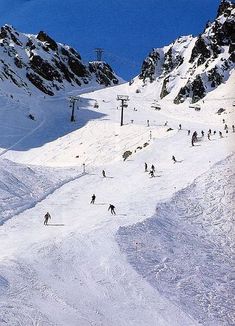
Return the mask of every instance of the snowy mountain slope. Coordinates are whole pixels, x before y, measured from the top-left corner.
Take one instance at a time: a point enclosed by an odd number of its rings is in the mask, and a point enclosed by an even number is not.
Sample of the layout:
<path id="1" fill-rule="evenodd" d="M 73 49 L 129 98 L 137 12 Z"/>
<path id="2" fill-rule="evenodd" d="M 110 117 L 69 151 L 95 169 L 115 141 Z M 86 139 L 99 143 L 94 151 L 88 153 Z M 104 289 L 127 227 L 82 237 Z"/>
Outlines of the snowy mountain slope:
<path id="1" fill-rule="evenodd" d="M 205 97 L 209 92 L 213 92 L 220 84 L 224 83 L 229 79 L 231 72 L 234 68 L 235 58 L 234 54 L 235 32 L 235 4 L 226 0 L 221 2 L 219 7 L 217 16 L 214 22 L 209 22 L 202 33 L 198 37 L 188 36 L 179 37 L 175 42 L 163 48 L 153 49 L 143 63 L 141 72 L 138 78 L 145 85 L 153 83 L 156 89 L 156 99 L 160 99 L 165 98 L 173 100 L 176 104 L 183 103 L 188 97 L 192 103 L 194 103 Z"/>
<path id="2" fill-rule="evenodd" d="M 197 325 L 196 319 L 202 316 L 196 315 L 195 321 L 191 320 L 165 298 L 165 292 L 161 295 L 147 284 L 145 278 L 140 278 L 131 268 L 119 251 L 115 241 L 115 234 L 120 226 L 131 224 L 150 216 L 154 213 L 156 201 L 163 200 L 192 181 L 195 176 L 199 175 L 228 152 L 225 145 L 229 139 L 218 140 L 216 136 L 212 142 L 204 141 L 202 145 L 208 159 L 200 160 L 202 148 L 198 147 L 193 151 L 187 144 L 186 131 L 177 132 L 177 137 L 162 139 L 162 146 L 158 139 L 153 141 L 153 148 L 124 163 L 117 162 L 106 167 L 113 178 L 102 180 L 99 168 L 82 178 L 64 186 L 32 209 L 27 211 L 5 224 L 0 231 L 2 252 L 4 253 L 0 266 L 2 282 L 1 296 L 2 308 L 1 318 L 5 324 L 16 325 L 20 322 L 27 324 L 39 323 L 39 325 L 74 325 L 78 323 L 82 325 L 135 325 L 138 321 L 139 325 L 180 325 Z M 151 179 L 143 172 L 143 162 L 153 160 L 154 151 L 158 156 L 157 171 L 160 178 Z M 52 226 L 45 230 L 41 217 L 49 207 L 52 215 Z M 180 164 L 173 165 L 167 157 L 173 149 L 185 160 Z M 109 202 L 115 202 L 118 216 L 110 217 L 107 208 Z M 90 207 L 89 200 L 94 188 L 97 195 L 97 205 Z M 141 242 L 137 233 L 134 237 L 134 242 Z M 53 228 L 53 224 L 64 225 Z M 216 145 L 217 155 L 213 154 Z M 165 147 L 169 150 L 166 154 Z"/>
<path id="3" fill-rule="evenodd" d="M 33 206 L 55 190 L 63 185 L 63 184 L 81 176 L 81 172 L 76 169 L 60 170 L 62 169 L 53 169 L 53 178 L 51 178 L 52 169 L 29 166 L 22 165 L 6 160 L 0 158 L 0 200 L 1 204 L 0 209 L 0 225 L 13 216 Z"/>
<path id="4" fill-rule="evenodd" d="M 5 25 L 1 27 L 0 38 L 0 87 L 3 93 L 8 93 L 16 92 L 18 88 L 26 94 L 31 95 L 35 90 L 39 90 L 38 94 L 43 93 L 51 96 L 62 90 L 67 90 L 78 86 L 83 87 L 90 86 L 94 87 L 116 85 L 122 80 L 118 78 L 108 64 L 104 62 L 90 62 L 86 65 L 81 59 L 80 54 L 70 47 L 56 42 L 52 39 L 44 32 L 40 31 L 37 35 L 29 35 L 17 32 L 11 25 Z"/>
<path id="5" fill-rule="evenodd" d="M 94 91 L 97 84 L 87 84 L 86 88 L 78 86 L 68 88 L 52 97 L 43 95 L 32 87 L 32 96 L 25 96 L 18 87 L 11 87 L 6 80 L 2 83 L 6 87 L 0 98 L 0 211 L 3 223 L 0 228 L 1 255 L 0 260 L 0 325 L 85 326 L 147 326 L 231 326 L 234 322 L 232 250 L 234 246 L 233 225 L 234 176 L 233 171 L 235 143 L 232 127 L 235 123 L 235 113 L 233 104 L 235 72 L 231 70 L 229 79 L 210 92 L 200 102 L 200 111 L 190 108 L 187 102 L 175 104 L 169 94 L 156 104 L 156 100 L 162 89 L 161 82 L 143 83 L 141 79 L 135 78 L 134 82 Z M 120 94 L 129 96 L 128 106 L 124 108 L 124 126 L 120 127 L 120 103 L 116 99 Z M 71 123 L 71 108 L 68 100 L 70 95 L 79 97 L 75 111 L 75 122 Z M 176 45 L 188 52 L 188 59 L 197 39 L 185 37 L 189 45 L 186 50 L 182 44 Z M 153 163 L 157 171 L 152 179 L 144 169 L 145 161 L 149 168 Z M 52 217 L 47 227 L 43 225 L 43 217 L 48 210 Z M 191 147 L 191 137 L 193 130 L 198 132 L 198 141 Z M 115 204 L 116 215 L 110 215 L 109 203 Z M 89 204 L 93 193 L 97 195 L 95 205 Z M 164 53 L 170 48 L 163 48 L 160 58 L 163 65 Z M 132 152 L 124 162 L 123 153 Z M 207 138 L 208 129 L 212 129 L 211 138 Z M 176 157 L 178 163 L 173 164 L 172 155 Z M 183 87 L 184 80 L 180 79 L 179 87 Z M 107 178 L 101 177 L 104 168 Z M 218 114 L 219 108 L 224 108 L 224 112 Z M 84 162 L 86 173 L 82 173 Z M 178 94 L 173 86 L 172 93 Z M 227 123 L 228 133 L 224 130 Z M 203 129 L 205 136 L 200 136 Z M 30 113 L 35 120 L 29 118 Z"/>
<path id="6" fill-rule="evenodd" d="M 0 287 L 1 323 L 8 325 L 24 324 L 29 325 L 98 325 L 117 326 L 121 325 L 178 326 L 199 325 L 200 321 L 209 326 L 207 312 L 199 311 L 197 302 L 192 298 L 186 310 L 184 305 L 176 305 L 175 294 L 193 290 L 183 281 L 180 289 L 174 287 L 174 282 L 164 289 L 165 280 L 161 279 L 157 285 L 149 283 L 149 269 L 140 274 L 130 265 L 125 253 L 121 253 L 115 238 L 119 228 L 138 223 L 148 223 L 148 219 L 154 215 L 156 206 L 172 199 L 177 191 L 179 203 L 183 200 L 181 190 L 193 183 L 198 183 L 197 178 L 211 169 L 216 162 L 223 160 L 234 151 L 234 134 L 231 127 L 235 119 L 230 100 L 222 97 L 227 88 L 216 90 L 228 109 L 220 116 L 216 113 L 222 102 L 206 99 L 199 112 L 192 111 L 184 104 L 177 106 L 165 101 L 160 112 L 151 108 L 153 89 L 137 94 L 127 83 L 119 86 L 81 95 L 75 123 L 71 124 L 66 98 L 61 97 L 38 99 L 36 112 L 40 112 L 39 118 L 44 122 L 30 137 L 26 137 L 19 143 L 3 153 L 1 157 L 26 164 L 32 163 L 40 165 L 39 170 L 43 171 L 48 164 L 54 168 L 47 170 L 46 178 L 55 179 L 54 167 L 58 166 L 76 166 L 76 170 L 82 172 L 82 164 L 85 160 L 87 173 L 83 177 L 63 185 L 33 207 L 10 219 L 0 229 L 2 256 L 0 260 Z M 177 240 L 170 253 L 170 260 L 165 262 L 170 270 L 185 262 L 186 258 L 177 254 L 185 244 Z M 226 313 L 221 313 L 221 324 L 212 303 L 214 326 L 226 325 L 233 311 L 229 291 L 225 297 L 227 301 Z M 187 129 L 206 132 L 210 127 L 218 132 L 209 139 L 200 137 L 196 147 L 191 147 L 191 138 L 187 134 Z M 130 100 L 124 114 L 125 126 L 119 127 L 120 112 L 116 98 L 116 94 L 129 94 Z M 189 221 L 178 225 L 177 234 L 190 237 L 194 225 Z M 156 178 L 151 178 L 144 171 L 144 161 L 156 166 Z M 222 288 L 223 265 L 210 276 Z M 195 255 L 187 263 L 184 273 L 185 280 L 191 276 L 190 271 L 194 269 Z M 226 238 L 227 228 L 217 233 L 218 226 L 213 224 L 210 230 L 211 234 L 218 234 L 218 240 Z M 217 184 L 217 173 L 213 170 L 206 175 L 206 183 Z M 137 243 L 142 242 L 138 232 L 131 234 L 124 243 Z M 47 210 L 52 214 L 52 220 L 47 228 L 43 226 L 43 216 Z M 210 256 L 200 256 L 197 250 L 197 262 L 210 266 Z M 219 173 L 230 171 L 229 159 L 221 163 Z M 117 216 L 111 216 L 107 210 L 110 202 L 116 206 Z M 124 163 L 122 153 L 129 149 L 133 152 Z M 92 193 L 97 194 L 96 205 L 89 205 Z M 227 135 L 224 130 L 223 117 L 230 127 Z M 223 194 L 225 200 L 231 201 L 230 191 Z M 171 160 L 172 154 L 181 162 L 173 164 Z M 223 312 L 223 304 L 220 300 L 216 307 Z M 199 203 L 195 202 L 193 213 L 201 202 L 195 194 Z M 200 288 L 202 297 L 208 293 L 204 288 Z M 166 235 L 166 243 L 172 243 L 171 237 Z M 102 178 L 102 168 L 106 171 L 107 178 Z M 31 109 L 35 103 L 30 99 L 28 104 Z M 219 129 L 223 132 L 224 138 L 218 136 Z M 209 291 L 216 291 L 213 286 L 208 285 Z M 21 122 L 23 129 L 24 123 L 35 122 L 26 120 Z M 208 306 L 205 302 L 202 306 L 206 311 Z M 23 100 L 16 105 L 22 108 Z M 180 122 L 183 130 L 177 130 Z M 222 197 L 218 188 L 218 198 Z M 12 163 L 5 161 L 10 168 Z M 140 267 L 146 268 L 143 261 Z M 93 107 L 97 101 L 99 107 Z M 174 247 L 178 250 L 174 256 Z M 169 126 L 164 126 L 166 119 Z M 150 126 L 145 122 L 148 118 Z M 61 168 L 61 178 L 64 172 Z M 173 130 L 167 131 L 170 126 Z"/>
<path id="7" fill-rule="evenodd" d="M 117 235 L 118 242 L 122 250 L 126 254 L 131 265 L 149 282 L 168 298 L 186 311 L 204 325 L 233 325 L 235 320 L 234 299 L 234 289 L 230 284 L 233 272 L 233 264 L 232 260 L 234 243 L 234 181 L 234 164 L 235 156 L 233 155 L 216 165 L 208 172 L 199 177 L 188 187 L 180 191 L 167 202 L 157 206 L 155 216 L 143 222 L 130 226 L 120 228 Z M 134 244 L 138 237 L 138 245 Z"/>

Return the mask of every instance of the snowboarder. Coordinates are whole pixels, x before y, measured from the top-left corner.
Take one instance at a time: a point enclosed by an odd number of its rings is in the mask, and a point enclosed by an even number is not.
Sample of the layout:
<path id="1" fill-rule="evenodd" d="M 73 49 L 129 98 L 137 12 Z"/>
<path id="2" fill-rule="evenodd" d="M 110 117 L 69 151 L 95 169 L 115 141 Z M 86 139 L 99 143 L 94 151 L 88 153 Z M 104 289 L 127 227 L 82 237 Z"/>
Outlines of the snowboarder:
<path id="1" fill-rule="evenodd" d="M 188 135 L 190 135 L 190 130 L 188 130 Z"/>
<path id="2" fill-rule="evenodd" d="M 235 131 L 235 126 L 233 124 L 232 126 L 233 134 Z"/>
<path id="3" fill-rule="evenodd" d="M 179 130 L 183 129 L 182 128 L 181 124 L 179 124 Z"/>
<path id="4" fill-rule="evenodd" d="M 177 161 L 174 155 L 172 157 L 173 162 L 176 163 Z"/>
<path id="5" fill-rule="evenodd" d="M 222 132 L 220 130 L 219 133 L 220 138 L 223 138 Z"/>
<path id="6" fill-rule="evenodd" d="M 49 212 L 47 212 L 44 217 L 44 225 L 48 225 L 48 220 L 51 219 L 51 214 L 50 216 Z"/>
<path id="7" fill-rule="evenodd" d="M 151 169 L 149 173 L 151 178 L 154 177 L 155 177 L 153 169 L 152 171 Z"/>
<path id="8" fill-rule="evenodd" d="M 116 213 L 114 209 L 115 209 L 115 206 L 111 204 L 110 203 L 108 210 L 111 210 L 111 214 L 114 215 L 116 215 Z"/>
<path id="9" fill-rule="evenodd" d="M 94 193 L 91 198 L 91 200 L 90 204 L 94 204 L 95 202 L 96 197 Z"/>
<path id="10" fill-rule="evenodd" d="M 102 170 L 102 174 L 105 179 L 106 175 L 105 170 Z"/>
<path id="11" fill-rule="evenodd" d="M 151 168 L 151 169 L 154 173 L 155 171 L 155 167 L 152 163 Z"/>
<path id="12" fill-rule="evenodd" d="M 149 171 L 148 170 L 147 167 L 147 163 L 145 161 L 145 172 Z"/>
<path id="13" fill-rule="evenodd" d="M 204 136 L 204 131 L 202 129 L 201 134 L 203 138 Z"/>

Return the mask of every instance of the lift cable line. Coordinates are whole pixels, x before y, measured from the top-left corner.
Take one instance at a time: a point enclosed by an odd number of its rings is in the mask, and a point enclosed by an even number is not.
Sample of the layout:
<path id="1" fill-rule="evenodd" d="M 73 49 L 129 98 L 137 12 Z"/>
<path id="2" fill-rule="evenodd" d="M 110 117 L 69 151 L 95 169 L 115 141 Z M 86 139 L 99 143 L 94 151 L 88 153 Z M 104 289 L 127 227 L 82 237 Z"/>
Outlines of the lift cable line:
<path id="1" fill-rule="evenodd" d="M 125 95 L 117 95 L 117 100 L 120 100 L 121 102 L 121 117 L 120 126 L 123 126 L 123 111 L 124 107 L 128 107 L 127 101 L 129 101 L 129 96 Z"/>
<path id="2" fill-rule="evenodd" d="M 75 105 L 78 100 L 79 102 L 79 97 L 77 96 L 70 96 L 69 99 L 70 102 L 69 107 L 72 108 L 70 121 L 73 122 L 75 122 L 75 113 L 74 115 L 75 109 Z"/>

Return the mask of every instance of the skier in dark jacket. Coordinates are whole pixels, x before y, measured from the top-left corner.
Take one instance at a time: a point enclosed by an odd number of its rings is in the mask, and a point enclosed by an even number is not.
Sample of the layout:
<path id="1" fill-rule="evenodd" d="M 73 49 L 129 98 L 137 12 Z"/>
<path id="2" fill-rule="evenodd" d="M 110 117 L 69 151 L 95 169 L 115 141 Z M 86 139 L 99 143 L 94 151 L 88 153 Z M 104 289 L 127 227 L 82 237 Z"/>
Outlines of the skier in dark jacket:
<path id="1" fill-rule="evenodd" d="M 102 173 L 103 177 L 107 177 L 106 176 L 105 170 L 102 170 Z"/>
<path id="2" fill-rule="evenodd" d="M 192 141 L 191 139 L 192 146 L 194 146 L 194 142 L 197 141 L 197 133 L 195 130 L 192 136 Z"/>
<path id="3" fill-rule="evenodd" d="M 214 131 L 213 133 L 215 136 L 216 132 L 216 131 Z"/>
<path id="4" fill-rule="evenodd" d="M 155 171 L 155 167 L 152 163 L 151 168 L 151 169 L 154 173 Z"/>
<path id="5" fill-rule="evenodd" d="M 220 138 L 223 138 L 222 132 L 220 130 L 219 133 Z"/>
<path id="6" fill-rule="evenodd" d="M 155 177 L 153 169 L 152 171 L 151 169 L 149 173 L 151 178 L 154 177 Z"/>
<path id="7" fill-rule="evenodd" d="M 226 123 L 224 126 L 224 130 L 228 130 L 228 127 Z"/>
<path id="8" fill-rule="evenodd" d="M 94 204 L 95 202 L 96 197 L 94 193 L 91 198 L 92 198 L 90 204 Z"/>
<path id="9" fill-rule="evenodd" d="M 51 214 L 50 216 L 49 212 L 47 212 L 44 217 L 44 225 L 48 225 L 48 220 L 51 219 Z"/>
<path id="10" fill-rule="evenodd" d="M 182 128 L 182 125 L 180 123 L 179 125 L 179 130 L 183 129 Z"/>
<path id="11" fill-rule="evenodd" d="M 116 215 L 116 213 L 114 209 L 115 209 L 115 206 L 111 204 L 110 203 L 108 210 L 111 210 L 111 214 L 114 215 Z"/>
<path id="12" fill-rule="evenodd" d="M 235 132 L 235 128 L 233 124 L 232 126 L 233 134 Z"/>
<path id="13" fill-rule="evenodd" d="M 174 155 L 172 157 L 173 162 L 176 163 L 177 161 Z"/>
<path id="14" fill-rule="evenodd" d="M 211 132 L 211 129 L 209 129 L 208 134 L 211 134 L 212 130 Z"/>
<path id="15" fill-rule="evenodd" d="M 190 135 L 190 130 L 188 130 L 188 135 Z"/>
<path id="16" fill-rule="evenodd" d="M 204 136 L 204 131 L 202 129 L 201 134 L 203 138 Z"/>
<path id="17" fill-rule="evenodd" d="M 145 172 L 149 171 L 147 169 L 147 163 L 145 161 Z"/>

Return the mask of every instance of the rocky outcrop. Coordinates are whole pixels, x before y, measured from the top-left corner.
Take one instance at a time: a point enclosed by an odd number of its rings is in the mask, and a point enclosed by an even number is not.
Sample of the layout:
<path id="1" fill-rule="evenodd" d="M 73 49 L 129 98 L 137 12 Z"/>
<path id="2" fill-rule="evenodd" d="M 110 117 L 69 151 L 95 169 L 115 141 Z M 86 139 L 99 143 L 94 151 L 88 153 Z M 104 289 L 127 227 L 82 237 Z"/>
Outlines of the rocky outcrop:
<path id="1" fill-rule="evenodd" d="M 174 42 L 168 46 L 161 48 L 153 49 L 143 63 L 139 77 L 145 84 L 150 83 L 157 82 L 158 93 L 156 92 L 158 99 L 167 98 L 172 100 L 177 104 L 183 102 L 187 99 L 191 102 L 195 102 L 203 98 L 208 92 L 212 91 L 222 83 L 226 81 L 229 76 L 230 71 L 235 68 L 235 4 L 230 1 L 222 1 L 219 7 L 216 19 L 212 22 L 208 22 L 204 30 L 198 37 L 186 36 L 180 37 Z"/>
<path id="2" fill-rule="evenodd" d="M 3 81 L 7 79 L 15 85 L 28 93 L 32 92 L 34 88 L 48 95 L 52 96 L 61 90 L 65 90 L 70 87 L 81 87 L 90 83 L 107 86 L 115 85 L 119 83 L 119 79 L 108 64 L 102 62 L 90 63 L 87 65 L 83 62 L 79 53 L 71 47 L 56 42 L 49 36 L 45 32 L 41 31 L 36 36 L 19 33 L 12 26 L 6 25 L 0 29 L 0 57 L 3 59 L 0 62 L 0 79 Z"/>

